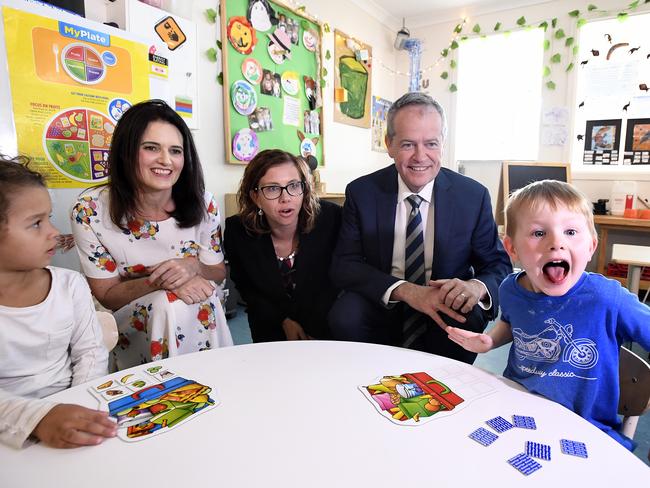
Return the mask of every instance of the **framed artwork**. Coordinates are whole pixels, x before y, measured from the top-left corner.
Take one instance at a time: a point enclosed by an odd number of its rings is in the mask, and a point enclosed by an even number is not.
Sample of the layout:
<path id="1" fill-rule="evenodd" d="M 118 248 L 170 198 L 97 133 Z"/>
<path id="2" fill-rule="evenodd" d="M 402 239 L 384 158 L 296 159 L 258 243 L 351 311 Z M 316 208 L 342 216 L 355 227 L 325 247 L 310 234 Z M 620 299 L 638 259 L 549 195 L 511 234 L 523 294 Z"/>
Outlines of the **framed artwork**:
<path id="1" fill-rule="evenodd" d="M 370 128 L 371 116 L 371 89 L 372 67 L 372 50 L 370 46 L 351 37 L 338 30 L 335 30 L 334 68 L 335 72 L 334 81 L 334 121 L 365 128 Z"/>
<path id="2" fill-rule="evenodd" d="M 377 152 L 387 152 L 387 148 L 385 142 L 385 138 L 387 130 L 387 113 L 391 106 L 392 102 L 379 97 L 372 96 L 372 135 L 371 150 Z"/>
<path id="3" fill-rule="evenodd" d="M 640 119 L 628 119 L 627 124 L 626 139 L 624 157 L 625 164 L 650 164 L 650 118 L 642 118 Z"/>
<path id="4" fill-rule="evenodd" d="M 621 119 L 610 119 L 608 120 L 595 120 L 587 121 L 585 131 L 583 161 L 586 164 L 618 164 L 621 133 Z"/>
<path id="5" fill-rule="evenodd" d="M 322 60 L 321 53 L 322 25 L 304 12 L 278 1 L 264 0 L 229 0 L 220 2 L 222 48 L 225 150 L 227 163 L 246 164 L 261 150 L 275 148 L 305 157 L 311 161 L 315 158 L 318 165 L 324 165 L 324 154 L 321 79 Z"/>

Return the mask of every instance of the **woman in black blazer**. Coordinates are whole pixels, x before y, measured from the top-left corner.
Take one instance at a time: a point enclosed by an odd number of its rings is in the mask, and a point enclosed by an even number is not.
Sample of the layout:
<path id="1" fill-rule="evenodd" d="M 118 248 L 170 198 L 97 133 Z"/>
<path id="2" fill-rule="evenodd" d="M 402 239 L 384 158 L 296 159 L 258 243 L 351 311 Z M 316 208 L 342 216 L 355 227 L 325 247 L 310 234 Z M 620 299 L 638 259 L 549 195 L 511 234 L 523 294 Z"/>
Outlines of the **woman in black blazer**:
<path id="1" fill-rule="evenodd" d="M 311 339 L 328 339 L 330 335 L 327 323 L 328 312 L 338 293 L 328 276 L 332 253 L 336 244 L 341 220 L 341 208 L 335 204 L 318 200 L 314 194 L 307 164 L 301 159 L 281 150 L 265 150 L 256 155 L 247 166 L 238 192 L 239 214 L 226 219 L 224 246 L 233 281 L 247 305 L 248 320 L 254 342 Z"/>

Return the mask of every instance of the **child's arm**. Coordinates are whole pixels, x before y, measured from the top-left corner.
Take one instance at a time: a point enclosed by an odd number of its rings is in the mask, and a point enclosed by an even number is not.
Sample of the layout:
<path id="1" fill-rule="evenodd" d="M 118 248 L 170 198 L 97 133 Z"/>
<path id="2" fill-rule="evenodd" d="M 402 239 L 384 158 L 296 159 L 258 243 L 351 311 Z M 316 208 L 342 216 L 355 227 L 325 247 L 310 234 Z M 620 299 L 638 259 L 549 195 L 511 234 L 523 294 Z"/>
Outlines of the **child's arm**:
<path id="1" fill-rule="evenodd" d="M 71 282 L 73 302 L 75 304 L 74 317 L 75 322 L 70 342 L 70 355 L 72 363 L 72 386 L 74 386 L 107 374 L 108 358 L 108 353 L 103 344 L 103 337 L 101 327 L 98 320 L 89 288 L 84 278 L 80 274 L 76 274 Z"/>
<path id="2" fill-rule="evenodd" d="M 89 409 L 78 405 L 68 404 L 58 404 L 51 409 L 42 419 L 33 431 L 33 435 L 50 447 L 61 448 L 71 448 L 83 446 L 100 444 L 106 438 L 115 437 L 117 433 L 117 424 L 108 418 L 108 413 Z"/>
<path id="3" fill-rule="evenodd" d="M 449 339 L 458 344 L 466 350 L 477 353 L 483 353 L 499 347 L 507 343 L 511 342 L 513 338 L 510 324 L 502 320 L 498 320 L 495 326 L 487 334 L 481 333 L 481 334 L 453 327 L 449 327 L 446 329 Z"/>
<path id="4" fill-rule="evenodd" d="M 76 405 L 57 404 L 45 399 L 33 399 L 16 396 L 0 389 L 0 442 L 15 448 L 24 448 L 30 435 L 40 439 L 46 444 L 53 447 L 74 447 L 84 445 L 94 445 L 100 443 L 105 437 L 112 437 L 116 435 L 116 424 L 107 418 L 107 413 L 92 410 Z"/>

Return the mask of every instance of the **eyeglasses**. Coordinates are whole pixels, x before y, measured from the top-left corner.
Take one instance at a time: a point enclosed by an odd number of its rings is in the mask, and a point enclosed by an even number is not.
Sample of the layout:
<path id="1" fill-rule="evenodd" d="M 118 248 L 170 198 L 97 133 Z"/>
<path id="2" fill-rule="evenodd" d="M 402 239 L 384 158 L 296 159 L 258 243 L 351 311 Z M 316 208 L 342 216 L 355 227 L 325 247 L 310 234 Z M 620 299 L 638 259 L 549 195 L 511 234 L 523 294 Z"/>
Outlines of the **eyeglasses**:
<path id="1" fill-rule="evenodd" d="M 304 181 L 298 181 L 289 183 L 285 186 L 275 185 L 269 185 L 261 187 L 255 188 L 255 191 L 261 191 L 264 197 L 269 200 L 274 200 L 280 198 L 283 190 L 285 190 L 288 195 L 293 196 L 299 196 L 304 193 L 305 185 Z"/>

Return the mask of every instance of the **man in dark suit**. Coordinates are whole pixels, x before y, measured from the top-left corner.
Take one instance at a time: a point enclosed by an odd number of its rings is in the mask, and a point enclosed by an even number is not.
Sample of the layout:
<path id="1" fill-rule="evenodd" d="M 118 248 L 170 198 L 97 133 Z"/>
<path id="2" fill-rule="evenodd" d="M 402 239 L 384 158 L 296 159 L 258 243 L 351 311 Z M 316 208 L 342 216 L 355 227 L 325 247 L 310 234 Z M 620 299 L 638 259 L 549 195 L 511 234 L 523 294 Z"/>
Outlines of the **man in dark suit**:
<path id="1" fill-rule="evenodd" d="M 330 272 L 335 285 L 345 290 L 328 315 L 333 336 L 338 339 L 398 345 L 438 354 L 472 363 L 476 356 L 450 341 L 443 330 L 449 325 L 482 332 L 488 321 L 496 317 L 498 309 L 498 288 L 502 280 L 513 269 L 498 237 L 487 189 L 473 180 L 441 167 L 446 124 L 443 108 L 429 96 L 421 93 L 408 93 L 394 103 L 388 113 L 386 142 L 389 153 L 395 164 L 353 181 L 347 186 L 342 225 Z"/>

